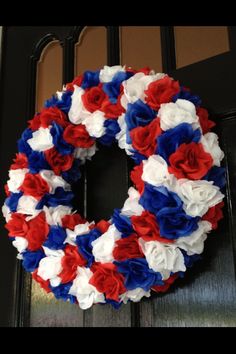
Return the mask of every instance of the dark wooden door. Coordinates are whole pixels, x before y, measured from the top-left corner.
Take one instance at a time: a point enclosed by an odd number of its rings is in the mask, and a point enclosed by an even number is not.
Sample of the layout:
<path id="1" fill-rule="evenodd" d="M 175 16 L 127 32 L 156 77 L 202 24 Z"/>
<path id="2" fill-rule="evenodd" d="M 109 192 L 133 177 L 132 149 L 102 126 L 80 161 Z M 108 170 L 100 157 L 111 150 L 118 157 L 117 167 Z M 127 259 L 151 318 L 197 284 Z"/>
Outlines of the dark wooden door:
<path id="1" fill-rule="evenodd" d="M 235 281 L 236 219 L 236 191 L 234 178 L 236 177 L 236 107 L 235 28 L 229 28 L 230 51 L 188 66 L 176 70 L 173 29 L 164 26 L 161 30 L 161 39 L 163 70 L 201 96 L 204 106 L 209 109 L 213 117 L 218 123 L 216 130 L 220 137 L 220 143 L 225 153 L 225 163 L 227 175 L 225 218 L 216 232 L 212 232 L 207 241 L 203 259 L 194 268 L 189 270 L 185 278 L 177 281 L 170 292 L 165 295 L 160 295 L 144 300 L 139 304 L 127 304 L 117 311 L 108 306 L 97 306 L 84 312 L 73 305 L 54 301 L 37 295 L 32 288 L 30 276 L 23 271 L 12 246 L 3 227 L 4 221 L 1 216 L 0 259 L 0 326 L 82 326 L 86 327 L 101 326 L 147 327 L 176 326 L 236 326 L 236 285 Z M 63 51 L 63 83 L 69 82 L 74 76 L 74 47 L 83 28 L 81 27 L 65 26 L 67 27 L 5 27 L 3 32 L 1 78 L 0 115 L 1 129 L 0 133 L 1 205 L 4 200 L 3 186 L 7 179 L 7 171 L 16 150 L 16 142 L 26 125 L 26 121 L 32 117 L 35 107 L 36 68 L 42 52 L 47 44 L 56 39 L 60 41 Z M 83 178 L 74 188 L 76 195 L 75 205 L 91 220 L 109 217 L 114 207 L 120 207 L 126 196 L 126 192 L 130 182 L 128 176 L 130 163 L 122 152 L 116 147 L 108 150 L 103 147 L 83 172 Z M 107 26 L 107 65 L 119 64 L 119 28 Z M 83 197 L 83 203 L 78 204 L 77 199 Z M 113 194 L 114 184 L 117 192 Z M 103 166 L 108 166 L 105 172 Z"/>

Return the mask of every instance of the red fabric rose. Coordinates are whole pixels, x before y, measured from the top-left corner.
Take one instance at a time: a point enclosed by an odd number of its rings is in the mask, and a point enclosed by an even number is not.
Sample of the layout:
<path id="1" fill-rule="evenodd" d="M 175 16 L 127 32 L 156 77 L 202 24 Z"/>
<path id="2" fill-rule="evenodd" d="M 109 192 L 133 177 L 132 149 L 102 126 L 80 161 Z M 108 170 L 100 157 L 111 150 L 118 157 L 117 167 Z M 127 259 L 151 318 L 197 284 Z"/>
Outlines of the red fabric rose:
<path id="1" fill-rule="evenodd" d="M 13 170 L 17 169 L 21 169 L 28 168 L 28 161 L 27 156 L 23 153 L 16 153 L 16 157 L 13 159 L 14 163 L 10 166 L 10 169 L 14 169 Z"/>
<path id="2" fill-rule="evenodd" d="M 73 230 L 77 224 L 82 224 L 86 223 L 86 221 L 80 214 L 76 213 L 77 214 L 73 214 L 65 215 L 62 219 L 62 226 L 63 228 L 67 228 L 71 230 Z"/>
<path id="3" fill-rule="evenodd" d="M 11 193 L 9 190 L 8 184 L 5 184 L 4 186 L 4 190 L 7 197 L 8 197 L 12 194 Z"/>
<path id="4" fill-rule="evenodd" d="M 69 91 L 74 92 L 74 90 L 73 83 L 71 82 L 69 83 L 67 83 L 66 86 L 66 90 Z"/>
<path id="5" fill-rule="evenodd" d="M 97 227 L 96 226 L 94 223 L 93 224 L 92 222 L 89 226 L 90 231 L 91 230 Z"/>
<path id="6" fill-rule="evenodd" d="M 41 125 L 40 117 L 40 113 L 36 113 L 34 117 L 33 119 L 32 117 L 32 119 L 28 121 L 28 125 L 30 129 L 34 131 L 39 129 Z"/>
<path id="7" fill-rule="evenodd" d="M 102 231 L 102 234 L 106 232 L 110 226 L 111 225 L 108 221 L 104 220 L 100 220 L 96 225 L 96 229 L 97 227 L 101 233 Z"/>
<path id="8" fill-rule="evenodd" d="M 9 236 L 14 237 L 25 237 L 28 231 L 28 225 L 25 219 L 26 218 L 23 214 L 19 213 L 12 213 L 11 215 L 11 219 L 6 223 L 5 227 L 8 231 L 9 232 Z"/>
<path id="9" fill-rule="evenodd" d="M 42 212 L 39 214 L 34 218 L 28 221 L 28 231 L 26 235 L 26 238 L 28 242 L 28 249 L 31 251 L 35 251 L 39 249 L 42 245 L 46 239 L 47 236 L 49 232 L 49 227 L 46 221 L 45 214 L 46 213 Z"/>
<path id="10" fill-rule="evenodd" d="M 157 138 L 162 132 L 162 131 L 160 127 L 160 119 L 156 117 L 151 123 L 146 126 L 142 127 L 141 126 L 135 128 L 130 131 L 130 135 L 132 142 L 132 146 L 140 153 L 148 157 L 153 154 L 154 154 L 157 147 Z"/>
<path id="11" fill-rule="evenodd" d="M 203 220 L 210 222 L 212 224 L 212 228 L 213 230 L 217 229 L 218 225 L 218 221 L 222 219 L 223 218 L 223 214 L 222 209 L 224 207 L 224 203 L 223 201 L 210 208 L 209 209 L 206 214 L 205 213 L 202 217 L 202 221 Z"/>
<path id="12" fill-rule="evenodd" d="M 71 281 L 76 277 L 77 273 L 77 267 L 79 266 L 81 267 L 86 265 L 87 261 L 80 255 L 76 246 L 68 245 L 67 244 L 64 250 L 65 255 L 62 257 L 61 264 L 63 269 L 59 275 L 62 281 L 62 283 L 66 283 Z"/>
<path id="13" fill-rule="evenodd" d="M 83 81 L 83 74 L 82 74 L 77 77 L 71 82 L 66 84 L 66 90 L 72 91 L 73 93 L 74 89 L 74 85 L 76 85 L 80 87 Z"/>
<path id="14" fill-rule="evenodd" d="M 19 189 L 25 194 L 23 195 L 28 195 L 33 197 L 39 200 L 40 199 L 47 193 L 49 192 L 49 186 L 47 182 L 42 178 L 40 174 L 36 174 L 26 173 L 25 176 L 24 180 L 22 184 Z"/>
<path id="15" fill-rule="evenodd" d="M 125 238 L 121 238 L 121 239 L 116 241 L 116 245 L 113 251 L 113 255 L 116 261 L 124 261 L 128 259 L 129 258 L 141 258 L 144 256 L 142 251 L 139 245 L 138 241 L 139 237 L 135 234 L 131 234 L 131 235 Z"/>
<path id="16" fill-rule="evenodd" d="M 124 283 L 124 276 L 116 270 L 116 266 L 112 263 L 107 263 L 103 264 L 99 263 L 94 263 L 91 268 L 92 272 L 94 273 L 90 279 L 89 283 L 96 287 L 97 290 L 102 293 L 105 293 L 107 299 L 116 300 L 114 301 L 119 301 L 119 295 L 123 294 L 126 290 Z"/>
<path id="17" fill-rule="evenodd" d="M 174 274 L 172 275 L 166 280 L 164 280 L 164 285 L 157 286 L 153 286 L 151 289 L 157 292 L 166 292 L 169 288 L 172 283 L 178 278 L 178 274 Z"/>
<path id="18" fill-rule="evenodd" d="M 196 114 L 197 114 L 199 118 L 199 122 L 202 129 L 203 133 L 204 134 L 208 133 L 211 129 L 212 128 L 216 125 L 215 122 L 212 121 L 208 119 L 208 117 L 209 115 L 207 110 L 201 107 L 198 107 L 196 110 Z"/>
<path id="19" fill-rule="evenodd" d="M 76 85 L 80 87 L 82 84 L 84 77 L 82 73 L 81 75 L 80 75 L 75 78 L 74 79 L 72 82 L 73 85 Z"/>
<path id="20" fill-rule="evenodd" d="M 44 153 L 46 160 L 56 175 L 60 175 L 62 171 L 66 171 L 70 169 L 73 163 L 74 158 L 73 155 L 61 155 L 53 146 L 53 148 L 46 150 Z"/>
<path id="21" fill-rule="evenodd" d="M 131 172 L 130 175 L 130 177 L 133 183 L 137 189 L 140 194 L 142 194 L 144 190 L 145 186 L 144 182 L 141 177 L 143 172 L 143 164 L 141 161 L 140 165 L 135 166 Z"/>
<path id="22" fill-rule="evenodd" d="M 182 143 L 179 147 L 174 153 L 170 155 L 169 160 L 170 165 L 168 168 L 170 173 L 172 173 L 178 178 L 187 178 L 193 180 L 198 180 L 202 178 L 209 170 L 212 166 L 213 160 L 211 155 L 205 151 L 201 143 L 193 142 L 189 144 Z"/>
<path id="23" fill-rule="evenodd" d="M 11 218 L 5 226 L 9 232 L 9 236 L 19 237 L 25 237 L 28 242 L 28 247 L 27 247 L 30 251 L 34 251 L 40 248 L 45 240 L 47 236 L 49 231 L 49 227 L 46 221 L 45 214 L 46 213 L 42 212 L 35 217 L 27 222 L 26 222 L 24 214 L 16 213 L 12 214 Z"/>
<path id="24" fill-rule="evenodd" d="M 125 113 L 125 109 L 123 107 L 120 102 L 120 95 L 117 100 L 117 103 L 113 104 L 109 101 L 109 98 L 106 98 L 103 102 L 102 106 L 100 109 L 104 114 L 105 118 L 113 119 L 117 119 L 122 113 Z"/>
<path id="25" fill-rule="evenodd" d="M 161 104 L 163 103 L 167 103 L 171 101 L 172 97 L 180 91 L 180 87 L 178 81 L 172 80 L 170 77 L 166 76 L 161 79 L 153 82 L 148 85 L 148 89 L 144 91 L 146 95 L 147 95 L 145 99 L 148 105 L 155 110 L 159 110 Z"/>
<path id="26" fill-rule="evenodd" d="M 91 147 L 94 143 L 94 139 L 90 137 L 86 129 L 85 125 L 81 124 L 77 124 L 79 125 L 69 125 L 65 130 L 63 133 L 63 137 L 65 141 L 69 143 L 75 147 L 87 148 Z"/>
<path id="27" fill-rule="evenodd" d="M 142 68 L 136 72 L 141 72 L 145 74 L 145 75 L 149 75 L 151 70 L 150 67 L 146 66 L 147 67 Z"/>
<path id="28" fill-rule="evenodd" d="M 134 69 L 130 67 L 126 67 L 126 70 L 125 68 L 126 72 L 130 72 L 134 74 L 135 74 L 139 71 L 136 69 Z"/>
<path id="29" fill-rule="evenodd" d="M 93 112 L 100 109 L 103 103 L 107 96 L 100 86 L 95 86 L 97 87 L 92 87 L 88 89 L 86 89 L 84 94 L 82 95 L 82 99 L 84 106 L 89 112 Z"/>
<path id="30" fill-rule="evenodd" d="M 141 215 L 139 216 L 131 216 L 131 222 L 133 227 L 135 231 L 138 235 L 140 237 L 146 241 L 157 241 L 169 243 L 173 242 L 173 240 L 170 240 L 160 236 L 159 225 L 158 227 L 157 221 L 155 215 L 154 215 L 148 211 L 143 211 Z"/>
<path id="31" fill-rule="evenodd" d="M 32 274 L 32 278 L 37 282 L 40 284 L 41 288 L 42 288 L 48 293 L 52 292 L 51 291 L 50 286 L 49 288 L 50 283 L 49 280 L 46 280 L 46 281 L 43 279 L 37 274 L 38 270 L 39 269 L 35 269 L 35 270 Z"/>
<path id="32" fill-rule="evenodd" d="M 29 126 L 32 130 L 36 130 L 40 127 L 46 128 L 54 122 L 60 125 L 64 128 L 70 123 L 67 118 L 67 117 L 64 112 L 62 112 L 59 108 L 55 107 L 50 107 L 48 108 L 44 108 L 40 113 L 35 115 L 35 116 L 32 120 L 28 121 L 29 125 Z"/>

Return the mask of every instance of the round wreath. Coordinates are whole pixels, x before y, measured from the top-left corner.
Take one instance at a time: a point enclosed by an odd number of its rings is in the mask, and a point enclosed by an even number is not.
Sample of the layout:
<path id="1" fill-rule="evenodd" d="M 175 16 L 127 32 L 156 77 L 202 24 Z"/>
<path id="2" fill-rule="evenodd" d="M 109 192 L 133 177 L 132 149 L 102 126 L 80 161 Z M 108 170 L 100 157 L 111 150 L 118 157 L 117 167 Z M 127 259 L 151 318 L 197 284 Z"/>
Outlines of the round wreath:
<path id="1" fill-rule="evenodd" d="M 163 292 L 199 258 L 209 231 L 217 228 L 217 223 L 222 217 L 223 197 L 222 190 L 225 184 L 224 169 L 219 165 L 224 155 L 218 144 L 218 136 L 209 130 L 216 124 L 208 118 L 208 111 L 201 107 L 201 99 L 166 74 L 154 72 L 148 68 L 137 70 L 121 66 L 106 67 L 96 72 L 88 71 L 76 78 L 48 101 L 42 111 L 34 116 L 18 142 L 18 152 L 10 168 L 8 181 L 5 188 L 7 196 L 3 208 L 10 239 L 19 252 L 17 257 L 23 260 L 23 266 L 44 289 L 59 298 L 78 304 L 84 310 L 97 303 L 110 303 L 116 308 L 129 301 L 137 302 L 144 296 L 149 297 L 151 291 Z M 97 151 L 96 142 L 109 147 L 115 141 L 137 164 L 129 175 L 135 187 L 130 187 L 123 207 L 115 210 L 109 221 L 89 222 L 72 209 L 72 199 L 71 184 L 80 178 L 79 167 Z"/>

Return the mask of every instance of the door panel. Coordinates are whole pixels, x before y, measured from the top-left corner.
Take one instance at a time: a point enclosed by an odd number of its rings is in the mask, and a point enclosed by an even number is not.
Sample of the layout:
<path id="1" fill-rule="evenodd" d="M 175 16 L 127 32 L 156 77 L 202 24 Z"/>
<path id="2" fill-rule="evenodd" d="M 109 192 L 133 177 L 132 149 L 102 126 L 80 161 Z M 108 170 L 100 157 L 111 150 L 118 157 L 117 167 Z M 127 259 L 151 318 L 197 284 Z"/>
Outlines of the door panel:
<path id="1" fill-rule="evenodd" d="M 130 66 L 136 68 L 142 68 L 148 65 L 149 67 L 153 69 L 157 72 L 162 72 L 161 44 L 160 31 L 160 26 L 121 26 L 120 31 L 121 62 L 122 65 Z"/>
<path id="2" fill-rule="evenodd" d="M 52 41 L 46 46 L 41 54 L 40 59 L 37 64 L 36 83 L 36 105 L 35 103 L 36 112 L 39 112 L 43 108 L 45 100 L 50 97 L 57 91 L 61 91 L 62 87 L 62 73 L 63 51 L 60 43 L 57 39 L 56 41 Z"/>
<path id="3" fill-rule="evenodd" d="M 107 31 L 105 27 L 101 26 L 94 27 L 86 26 L 81 33 L 75 46 L 75 76 L 79 75 L 87 70 L 96 70 L 103 66 L 107 63 Z"/>
<path id="4" fill-rule="evenodd" d="M 144 300 L 139 304 L 127 304 L 117 311 L 108 306 L 98 305 L 84 312 L 74 305 L 52 299 L 34 284 L 31 292 L 31 277 L 23 271 L 19 262 L 15 260 L 16 253 L 7 238 L 2 215 L 0 246 L 1 251 L 0 270 L 9 270 L 0 273 L 1 290 L 0 295 L 0 326 L 57 326 L 62 327 L 73 326 L 84 327 L 142 326 L 236 326 L 235 249 L 235 204 L 236 190 L 233 183 L 236 172 L 236 153 L 234 143 L 234 132 L 236 128 L 236 105 L 235 101 L 236 83 L 235 54 L 231 51 L 185 67 L 175 70 L 173 39 L 169 35 L 174 33 L 173 28 L 161 27 L 161 50 L 162 66 L 175 78 L 201 96 L 203 103 L 214 115 L 218 122 L 217 132 L 220 136 L 220 143 L 226 154 L 225 163 L 228 172 L 227 199 L 225 210 L 225 218 L 216 232 L 212 232 L 207 241 L 203 259 L 188 272 L 183 280 L 178 280 L 169 293 L 165 295 L 160 295 Z M 74 75 L 74 69 L 80 67 L 82 54 L 75 56 L 76 44 L 84 28 L 71 26 L 63 27 L 10 27 L 4 28 L 3 55 L 1 78 L 2 92 L 0 106 L 1 127 L 0 136 L 0 165 L 5 167 L 1 172 L 1 204 L 4 200 L 3 185 L 7 179 L 7 169 L 16 151 L 16 142 L 35 110 L 36 70 L 38 62 L 44 49 L 49 43 L 58 40 L 63 51 L 63 69 L 62 73 L 63 83 L 71 81 Z M 107 149 L 101 147 L 94 159 L 83 168 L 81 181 L 72 187 L 75 194 L 74 206 L 90 220 L 110 217 L 113 209 L 121 206 L 130 183 L 128 176 L 132 164 L 118 147 Z M 119 28 L 106 26 L 107 46 L 107 59 L 105 64 L 114 65 L 120 62 Z M 150 65 L 147 57 L 144 65 Z M 13 60 L 17 53 L 17 62 Z"/>
<path id="5" fill-rule="evenodd" d="M 229 51 L 229 46 L 228 31 L 226 26 L 174 26 L 175 39 L 176 59 L 177 68 L 180 68 L 184 66 L 199 62 L 199 61 L 204 60 L 219 54 Z"/>

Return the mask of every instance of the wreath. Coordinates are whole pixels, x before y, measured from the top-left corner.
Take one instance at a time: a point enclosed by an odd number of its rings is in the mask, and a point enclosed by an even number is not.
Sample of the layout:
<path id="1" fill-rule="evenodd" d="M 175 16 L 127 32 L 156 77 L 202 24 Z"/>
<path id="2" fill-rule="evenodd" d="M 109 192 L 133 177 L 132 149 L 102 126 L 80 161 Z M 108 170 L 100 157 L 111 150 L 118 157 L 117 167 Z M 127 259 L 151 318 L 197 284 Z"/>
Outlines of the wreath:
<path id="1" fill-rule="evenodd" d="M 101 70 L 84 72 L 45 103 L 45 107 L 31 119 L 18 142 L 18 152 L 10 167 L 9 176 L 5 189 L 7 197 L 3 207 L 3 211 L 10 240 L 18 252 L 17 258 L 21 259 L 25 270 L 32 273 L 32 277 L 48 292 L 52 292 L 56 297 L 79 305 L 84 310 L 97 303 L 109 303 L 118 309 L 122 303 L 139 301 L 144 297 L 149 297 L 152 292 L 165 292 L 171 284 L 199 259 L 208 233 L 217 228 L 218 221 L 223 217 L 222 211 L 224 194 L 225 172 L 220 163 L 224 156 L 215 133 L 209 131 L 216 124 L 209 119 L 207 110 L 201 107 L 201 99 L 166 74 L 156 73 L 148 68 L 137 70 L 120 66 L 105 67 Z M 128 196 L 121 209 L 115 209 L 109 221 L 90 222 L 73 209 L 71 185 L 80 178 L 80 166 L 93 156 L 97 150 L 96 143 L 110 147 L 115 141 L 135 161 L 135 166 L 129 175 L 134 185 L 128 189 Z"/>

